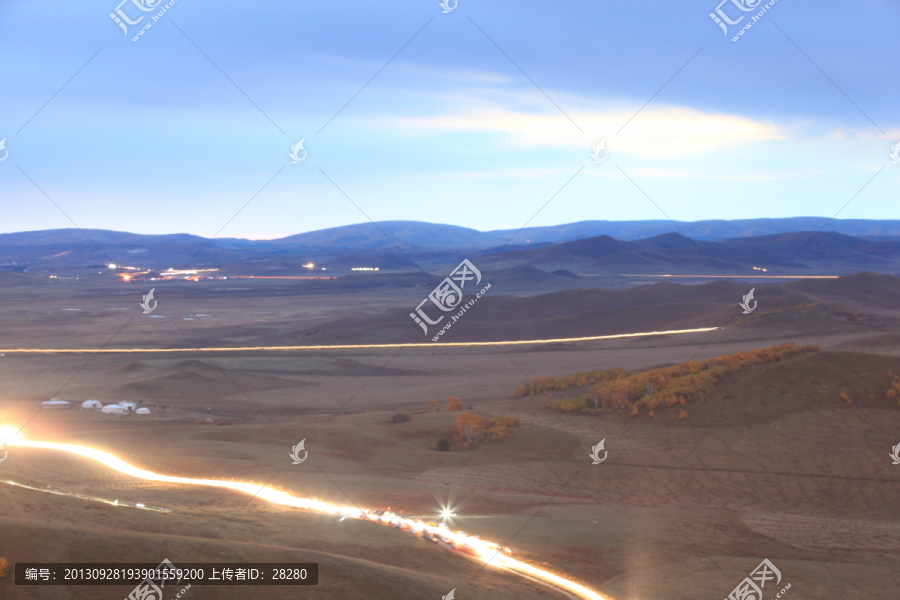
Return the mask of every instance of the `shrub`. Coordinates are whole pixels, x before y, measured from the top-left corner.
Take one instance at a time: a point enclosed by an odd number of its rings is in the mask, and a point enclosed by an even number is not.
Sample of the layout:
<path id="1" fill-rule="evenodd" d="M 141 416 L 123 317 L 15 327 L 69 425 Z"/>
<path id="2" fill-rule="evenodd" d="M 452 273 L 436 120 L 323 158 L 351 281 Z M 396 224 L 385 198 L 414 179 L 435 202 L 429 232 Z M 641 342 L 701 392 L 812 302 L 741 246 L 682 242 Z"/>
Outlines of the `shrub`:
<path id="1" fill-rule="evenodd" d="M 445 410 L 448 411 L 457 411 L 462 410 L 462 406 L 460 400 L 456 397 L 452 396 L 447 399 L 447 402 Z"/>
<path id="2" fill-rule="evenodd" d="M 441 438 L 437 441 L 436 448 L 439 451 L 450 451 L 450 441 L 446 438 Z"/>
<path id="3" fill-rule="evenodd" d="M 196 421 L 195 425 L 196 424 L 199 425 L 206 425 L 213 424 L 213 421 L 210 419 L 203 419 Z"/>
<path id="4" fill-rule="evenodd" d="M 0 579 L 6 578 L 8 574 L 8 570 L 9 564 L 7 558 L 0 558 Z"/>
<path id="5" fill-rule="evenodd" d="M 401 413 L 397 413 L 392 416 L 391 421 L 392 423 L 396 424 L 408 422 L 412 419 L 408 414 Z"/>

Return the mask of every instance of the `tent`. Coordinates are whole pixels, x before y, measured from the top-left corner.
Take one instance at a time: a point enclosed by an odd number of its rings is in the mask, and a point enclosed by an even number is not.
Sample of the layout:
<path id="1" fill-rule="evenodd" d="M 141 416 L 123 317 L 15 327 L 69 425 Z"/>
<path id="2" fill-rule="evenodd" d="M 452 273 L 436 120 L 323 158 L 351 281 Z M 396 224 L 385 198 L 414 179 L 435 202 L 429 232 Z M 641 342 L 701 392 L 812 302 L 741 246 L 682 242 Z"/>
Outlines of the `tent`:
<path id="1" fill-rule="evenodd" d="M 102 408 L 102 403 L 98 400 L 91 399 L 93 400 L 88 400 L 83 402 L 81 406 L 85 409 L 89 409 L 98 410 Z"/>
<path id="2" fill-rule="evenodd" d="M 136 414 L 141 415 L 150 414 L 150 410 L 149 408 L 141 407 L 143 408 L 139 408 L 136 410 Z"/>
<path id="3" fill-rule="evenodd" d="M 137 404 L 132 402 L 124 401 L 122 401 L 117 404 L 125 410 L 134 410 L 137 406 Z"/>
<path id="4" fill-rule="evenodd" d="M 110 404 L 105 406 L 100 410 L 105 414 L 124 414 L 126 409 L 117 404 Z"/>
<path id="5" fill-rule="evenodd" d="M 43 407 L 50 409 L 63 409 L 68 408 L 72 405 L 68 401 L 52 399 L 53 400 L 42 402 Z"/>

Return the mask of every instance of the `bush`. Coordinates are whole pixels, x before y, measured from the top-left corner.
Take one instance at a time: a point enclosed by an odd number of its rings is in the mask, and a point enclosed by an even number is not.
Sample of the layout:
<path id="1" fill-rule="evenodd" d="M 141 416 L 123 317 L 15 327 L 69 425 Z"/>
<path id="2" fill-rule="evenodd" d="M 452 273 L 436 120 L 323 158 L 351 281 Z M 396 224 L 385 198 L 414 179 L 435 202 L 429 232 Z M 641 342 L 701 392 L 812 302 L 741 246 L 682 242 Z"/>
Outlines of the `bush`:
<path id="1" fill-rule="evenodd" d="M 8 570 L 9 564 L 7 558 L 0 558 L 0 579 L 6 578 L 8 574 Z"/>
<path id="2" fill-rule="evenodd" d="M 391 422 L 395 424 L 409 422 L 411 419 L 410 415 L 402 413 L 397 413 L 392 416 Z"/>
<path id="3" fill-rule="evenodd" d="M 437 442 L 436 449 L 439 451 L 450 451 L 450 441 L 446 438 L 440 438 Z"/>
<path id="4" fill-rule="evenodd" d="M 462 406 L 460 400 L 456 397 L 452 396 L 448 398 L 445 411 L 457 411 L 462 410 Z"/>

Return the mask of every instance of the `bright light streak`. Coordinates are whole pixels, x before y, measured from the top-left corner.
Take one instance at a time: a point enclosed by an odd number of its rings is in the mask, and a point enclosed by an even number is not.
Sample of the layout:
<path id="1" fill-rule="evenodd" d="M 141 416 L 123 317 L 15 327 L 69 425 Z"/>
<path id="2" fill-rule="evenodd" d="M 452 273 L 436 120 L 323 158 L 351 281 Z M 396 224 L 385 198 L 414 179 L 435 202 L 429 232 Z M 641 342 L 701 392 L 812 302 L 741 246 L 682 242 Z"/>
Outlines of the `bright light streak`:
<path id="1" fill-rule="evenodd" d="M 177 477 L 159 474 L 136 467 L 107 452 L 84 446 L 58 443 L 26 440 L 20 436 L 8 442 L 9 446 L 63 451 L 94 460 L 114 470 L 140 479 L 169 483 L 206 486 L 229 489 L 247 494 L 275 504 L 341 516 L 342 520 L 347 517 L 382 522 L 379 515 L 353 507 L 338 506 L 318 500 L 295 497 L 288 493 L 263 485 L 207 479 Z M 392 515 L 389 519 L 407 526 L 415 531 L 421 531 L 451 540 L 455 545 L 469 547 L 477 559 L 492 567 L 509 570 L 537 580 L 575 595 L 585 600 L 609 600 L 603 596 L 587 587 L 558 575 L 504 555 L 501 545 L 441 527 L 431 526 L 418 519 Z M 4 426 L 0 431 L 16 430 L 12 427 Z"/>
<path id="2" fill-rule="evenodd" d="M 807 275 L 712 275 L 687 275 L 665 274 L 622 274 L 623 277 L 637 277 L 650 278 L 654 277 L 661 278 L 719 278 L 738 279 L 742 278 L 763 279 L 839 279 L 841 276 Z M 582 274 L 578 276 L 606 276 L 604 275 Z"/>
<path id="3" fill-rule="evenodd" d="M 429 348 L 526 345 L 629 338 L 664 335 L 674 335 L 715 331 L 721 327 L 706 327 L 691 329 L 658 331 L 583 337 L 486 342 L 403 343 L 393 344 L 328 345 L 292 346 L 219 347 L 193 348 L 99 348 L 65 349 L 29 348 L 0 349 L 0 353 L 60 354 L 65 353 L 107 353 L 111 354 L 124 353 L 221 352 L 282 351 L 311 350 L 406 348 L 424 347 Z"/>

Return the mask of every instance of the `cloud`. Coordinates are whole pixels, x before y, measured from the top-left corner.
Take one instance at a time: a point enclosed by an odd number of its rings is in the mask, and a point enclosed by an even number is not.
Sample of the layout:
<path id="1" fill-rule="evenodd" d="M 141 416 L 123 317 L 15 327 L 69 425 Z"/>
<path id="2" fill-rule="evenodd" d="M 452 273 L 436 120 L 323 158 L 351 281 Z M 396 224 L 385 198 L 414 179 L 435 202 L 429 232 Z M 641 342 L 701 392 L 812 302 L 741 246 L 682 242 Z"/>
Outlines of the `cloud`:
<path id="1" fill-rule="evenodd" d="M 566 111 L 575 126 L 561 112 L 514 110 L 502 107 L 475 107 L 457 110 L 450 114 L 431 116 L 394 118 L 394 124 L 406 131 L 419 135 L 428 132 L 460 132 L 480 134 L 496 134 L 502 136 L 500 143 L 507 149 L 523 149 L 561 147 L 584 149 L 605 138 L 610 152 L 649 157 L 672 157 L 702 154 L 717 149 L 786 138 L 786 134 L 770 122 L 759 121 L 737 115 L 710 113 L 687 107 L 665 106 L 645 109 L 630 121 L 634 114 L 633 110 L 618 109 L 599 111 Z"/>
<path id="2" fill-rule="evenodd" d="M 629 177 L 640 179 L 663 179 L 696 180 L 742 182 L 761 182 L 802 179 L 827 174 L 827 170 L 818 168 L 773 170 L 761 169 L 745 170 L 739 173 L 708 172 L 682 169 L 632 168 L 625 171 Z M 619 178 L 624 177 L 618 169 L 614 170 L 606 169 L 602 170 L 585 170 L 584 175 L 602 178 Z"/>

